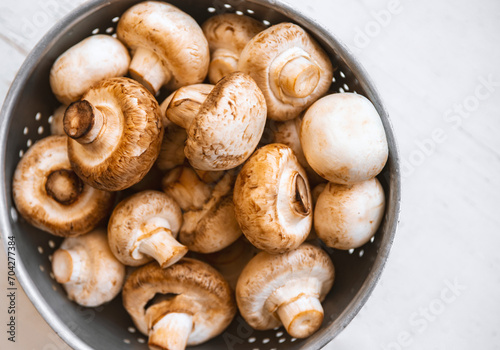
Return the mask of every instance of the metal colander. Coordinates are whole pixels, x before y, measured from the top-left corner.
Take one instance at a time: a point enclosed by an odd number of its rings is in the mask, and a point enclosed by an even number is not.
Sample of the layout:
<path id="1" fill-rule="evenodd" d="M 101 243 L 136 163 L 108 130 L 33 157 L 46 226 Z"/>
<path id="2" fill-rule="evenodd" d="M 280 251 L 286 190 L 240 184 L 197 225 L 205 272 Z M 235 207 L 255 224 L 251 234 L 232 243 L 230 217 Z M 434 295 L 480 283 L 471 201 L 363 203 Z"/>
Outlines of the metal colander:
<path id="1" fill-rule="evenodd" d="M 27 58 L 12 85 L 1 112 L 1 128 L 0 181 L 3 185 L 0 204 L 0 220 L 4 243 L 13 235 L 17 246 L 16 274 L 23 288 L 40 313 L 56 332 L 74 349 L 147 349 L 147 338 L 136 330 L 119 297 L 107 305 L 92 309 L 83 308 L 68 300 L 62 287 L 56 283 L 51 272 L 51 255 L 63 240 L 35 229 L 17 214 L 12 198 L 11 187 L 14 170 L 20 158 L 29 147 L 38 140 L 49 135 L 51 114 L 59 104 L 51 92 L 49 84 L 49 71 L 56 58 L 67 49 L 88 36 L 99 33 L 113 34 L 120 15 L 138 0 L 92 0 L 75 10 L 62 20 L 44 37 Z M 189 14 L 201 23 L 213 14 L 229 12 L 251 16 L 268 25 L 286 21 L 295 22 L 310 32 L 328 53 L 336 69 L 330 92 L 354 92 L 364 95 L 372 101 L 381 116 L 389 143 L 389 161 L 379 177 L 386 194 L 386 212 L 380 228 L 370 242 L 358 249 L 347 251 L 328 249 L 336 268 L 336 282 L 323 304 L 325 316 L 321 329 L 312 336 L 303 340 L 291 338 L 283 328 L 266 331 L 253 331 L 239 315 L 222 335 L 192 349 L 320 349 L 346 327 L 366 301 L 379 278 L 390 249 L 398 222 L 400 199 L 400 181 L 398 152 L 392 128 L 387 113 L 377 92 L 363 69 L 341 43 L 318 23 L 277 0 L 168 0 L 173 4 Z"/>

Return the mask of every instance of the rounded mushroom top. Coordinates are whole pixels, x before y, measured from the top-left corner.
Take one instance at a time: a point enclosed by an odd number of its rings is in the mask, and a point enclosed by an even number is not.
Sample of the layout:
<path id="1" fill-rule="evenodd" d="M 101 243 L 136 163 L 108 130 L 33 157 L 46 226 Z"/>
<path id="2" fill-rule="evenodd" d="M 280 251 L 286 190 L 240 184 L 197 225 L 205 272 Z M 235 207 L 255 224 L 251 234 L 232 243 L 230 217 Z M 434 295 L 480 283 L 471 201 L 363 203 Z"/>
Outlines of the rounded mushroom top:
<path id="1" fill-rule="evenodd" d="M 108 224 L 108 234 L 109 244 L 112 251 L 119 260 L 128 265 L 135 266 L 141 265 L 148 262 L 153 258 L 142 254 L 133 256 L 138 241 L 141 236 L 151 234 L 159 227 L 170 230 L 173 237 L 176 237 L 182 224 L 182 214 L 180 209 L 174 199 L 162 192 L 149 190 L 134 194 L 119 203 L 114 209 Z"/>
<path id="2" fill-rule="evenodd" d="M 98 190 L 82 182 L 72 170 L 68 157 L 66 136 L 49 136 L 35 143 L 25 154 L 18 164 L 13 178 L 13 195 L 16 206 L 20 213 L 29 223 L 38 228 L 55 235 L 67 237 L 80 235 L 89 232 L 99 224 L 111 211 L 115 197 L 113 193 Z"/>
<path id="3" fill-rule="evenodd" d="M 128 78 L 113 78 L 104 80 L 96 84 L 83 96 L 83 100 L 76 102 L 69 106 L 65 113 L 64 122 L 65 131 L 71 138 L 68 144 L 68 154 L 74 170 L 83 180 L 96 188 L 112 191 L 122 190 L 139 182 L 151 168 L 159 154 L 163 133 L 160 107 L 151 93 L 138 83 Z"/>
<path id="4" fill-rule="evenodd" d="M 68 295 L 69 299 L 74 301 L 83 306 L 90 307 L 98 306 L 113 299 L 118 294 L 122 287 L 125 276 L 125 266 L 114 257 L 109 248 L 106 236 L 106 231 L 103 229 L 97 229 L 90 233 L 79 237 L 66 238 L 53 256 L 52 263 L 53 272 L 58 282 L 62 283 Z"/>
<path id="5" fill-rule="evenodd" d="M 284 303 L 302 296 L 314 297 L 322 302 L 333 285 L 335 271 L 329 255 L 320 248 L 310 244 L 305 243 L 296 249 L 283 254 L 273 255 L 266 252 L 260 252 L 245 266 L 238 280 L 236 288 L 236 298 L 239 310 L 247 322 L 253 327 L 260 330 L 270 329 L 279 326 L 280 322 L 275 315 L 276 310 L 281 306 L 278 302 Z"/>
<path id="6" fill-rule="evenodd" d="M 248 74 L 253 78 L 262 91 L 266 99 L 269 118 L 282 121 L 295 118 L 305 109 L 328 91 L 332 81 L 333 73 L 332 65 L 327 55 L 316 41 L 303 28 L 291 23 L 281 23 L 270 27 L 258 34 L 250 40 L 241 53 L 237 69 Z"/>
<path id="7" fill-rule="evenodd" d="M 156 54 L 159 58 L 163 69 L 167 71 L 170 78 L 167 85 L 169 89 L 174 90 L 182 86 L 200 83 L 204 80 L 207 74 L 209 62 L 209 50 L 207 41 L 200 27 L 193 18 L 173 5 L 164 2 L 152 1 L 146 1 L 130 7 L 121 17 L 117 27 L 117 37 L 131 49 L 133 53 L 139 49 L 145 49 Z"/>
<path id="8" fill-rule="evenodd" d="M 147 321 L 149 309 L 154 308 L 154 313 L 158 318 L 169 313 L 184 313 L 192 316 L 194 326 L 188 340 L 188 345 L 195 345 L 203 342 L 221 333 L 230 323 L 236 312 L 236 307 L 231 289 L 220 273 L 207 264 L 197 260 L 188 258 L 183 258 L 177 263 L 165 269 L 161 269 L 156 263 L 146 265 L 133 272 L 127 280 L 123 289 L 123 299 L 124 305 L 137 327 L 142 333 L 147 334 L 154 320 Z M 165 296 L 148 308 L 146 306 L 158 293 Z"/>
<path id="9" fill-rule="evenodd" d="M 223 77 L 237 70 L 237 63 L 241 52 L 250 39 L 266 28 L 262 23 L 250 17 L 227 13 L 214 16 L 205 21 L 201 27 L 208 41 L 212 59 L 209 70 L 209 79 L 214 84 Z"/>
<path id="10" fill-rule="evenodd" d="M 204 170 L 226 170 L 234 168 L 243 163 L 252 153 L 258 144 L 264 130 L 266 119 L 266 103 L 262 93 L 251 77 L 240 72 L 235 72 L 220 80 L 215 86 L 201 107 L 199 112 L 187 130 L 188 136 L 185 148 L 185 154 L 192 166 L 197 169 Z"/>
<path id="11" fill-rule="evenodd" d="M 280 144 L 269 144 L 257 150 L 245 164 L 239 174 L 236 181 L 233 198 L 235 207 L 236 218 L 243 232 L 249 241 L 258 248 L 271 253 L 281 253 L 298 247 L 306 238 L 311 229 L 312 223 L 312 200 L 306 173 L 304 169 L 300 166 L 290 147 Z"/>
<path id="12" fill-rule="evenodd" d="M 352 93 L 339 93 L 326 96 L 314 103 L 305 113 L 301 128 L 300 138 L 305 157 L 312 168 L 322 177 L 332 182 L 342 184 L 350 184 L 370 179 L 380 173 L 385 165 L 388 157 L 388 146 L 384 128 L 378 112 L 370 101 L 366 97 Z"/>
<path id="13" fill-rule="evenodd" d="M 94 35 L 85 39 L 69 49 L 59 56 L 52 67 L 50 74 L 50 84 L 53 92 L 58 100 L 62 103 L 67 105 L 77 100 L 94 84 L 103 79 L 126 75 L 130 61 L 130 57 L 126 48 L 120 41 L 108 35 Z"/>

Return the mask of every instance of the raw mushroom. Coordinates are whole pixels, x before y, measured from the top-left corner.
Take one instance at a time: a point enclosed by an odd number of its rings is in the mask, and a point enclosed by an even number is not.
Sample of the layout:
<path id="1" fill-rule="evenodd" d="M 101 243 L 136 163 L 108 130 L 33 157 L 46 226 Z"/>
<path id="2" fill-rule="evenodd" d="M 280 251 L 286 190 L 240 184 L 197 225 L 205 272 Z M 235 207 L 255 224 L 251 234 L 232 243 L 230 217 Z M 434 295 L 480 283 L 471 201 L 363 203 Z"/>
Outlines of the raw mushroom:
<path id="1" fill-rule="evenodd" d="M 327 246 L 339 249 L 345 250 L 357 248 L 367 243 L 376 232 L 383 218 L 385 206 L 385 195 L 382 187 L 377 178 L 350 185 L 341 185 L 329 183 L 319 197 L 314 212 L 314 222 L 315 230 L 318 236 Z"/>
<path id="2" fill-rule="evenodd" d="M 123 301 L 125 308 L 132 318 L 139 331 L 149 336 L 149 348 L 153 349 L 184 350 L 186 345 L 191 346 L 203 343 L 222 333 L 230 323 L 236 312 L 236 307 L 231 289 L 220 273 L 205 263 L 194 259 L 184 258 L 176 264 L 161 270 L 155 262 L 137 269 L 127 280 L 123 289 Z"/>
<path id="3" fill-rule="evenodd" d="M 129 72 L 132 78 L 138 81 L 148 88 L 153 94 L 157 93 L 162 86 L 166 85 L 172 91 L 182 86 L 201 83 L 207 75 L 209 63 L 209 50 L 207 41 L 201 29 L 194 19 L 176 7 L 168 3 L 153 1 L 146 1 L 133 6 L 124 13 L 118 22 L 117 31 L 118 38 L 126 44 L 132 51 L 132 61 L 129 68 Z"/>
<path id="4" fill-rule="evenodd" d="M 21 215 L 32 225 L 42 230 L 58 236 L 68 237 L 81 235 L 90 232 L 104 219 L 110 214 L 116 196 L 112 193 L 98 190 L 82 182 L 72 170 L 67 153 L 67 136 L 49 136 L 35 143 L 25 154 L 18 164 L 13 178 L 13 197 L 17 208 Z"/>
<path id="5" fill-rule="evenodd" d="M 305 170 L 300 165 L 291 148 L 281 144 L 269 144 L 256 151 L 243 167 L 237 178 L 234 190 L 234 201 L 236 217 L 240 227 L 244 234 L 251 243 L 258 248 L 273 254 L 285 252 L 297 248 L 307 237 L 312 227 L 312 200 Z"/>
<path id="6" fill-rule="evenodd" d="M 187 167 L 175 169 L 163 179 L 163 190 L 174 198 L 185 212 L 183 216 L 183 224 L 180 230 L 179 237 L 180 242 L 187 246 L 189 250 L 201 253 L 210 253 L 218 251 L 228 246 L 237 240 L 242 234 L 235 217 L 234 206 L 232 198 L 232 192 L 235 176 L 228 172 L 216 183 L 210 185 L 202 181 L 193 170 Z"/>
<path id="7" fill-rule="evenodd" d="M 223 77 L 233 72 L 237 71 L 238 60 L 241 52 L 250 39 L 266 28 L 262 23 L 250 17 L 227 13 L 225 14 L 217 15 L 210 18 L 203 23 L 202 28 L 209 44 L 211 55 L 211 60 L 208 74 L 210 82 L 214 84 L 218 82 Z"/>
<path id="8" fill-rule="evenodd" d="M 237 305 L 242 316 L 250 326 L 257 330 L 266 330 L 275 328 L 283 324 L 286 330 L 294 338 L 304 338 L 310 336 L 320 328 L 324 314 L 321 303 L 333 285 L 335 272 L 334 267 L 327 253 L 320 248 L 311 244 L 305 243 L 296 249 L 283 254 L 272 255 L 266 252 L 259 253 L 246 265 L 237 282 L 236 293 Z"/>
<path id="9" fill-rule="evenodd" d="M 154 97 L 143 86 L 129 78 L 112 78 L 97 83 L 84 95 L 82 100 L 71 104 L 65 112 L 64 123 L 65 132 L 70 138 L 68 145 L 69 159 L 74 170 L 82 180 L 96 188 L 111 191 L 119 191 L 138 183 L 152 167 L 159 154 L 163 133 L 160 108 Z"/>
<path id="10" fill-rule="evenodd" d="M 283 122 L 275 122 L 273 125 L 273 141 L 276 143 L 281 143 L 290 147 L 293 151 L 300 165 L 305 169 L 309 179 L 310 184 L 317 184 L 326 181 L 316 173 L 307 162 L 307 161 L 304 155 L 300 141 L 300 131 L 302 119 L 301 117 L 297 117 L 297 118 Z"/>
<path id="11" fill-rule="evenodd" d="M 250 40 L 241 53 L 237 69 L 248 74 L 254 79 L 266 98 L 269 118 L 281 121 L 293 119 L 315 101 L 327 92 L 331 84 L 333 76 L 332 65 L 327 55 L 317 42 L 303 29 L 297 25 L 290 23 L 281 23 L 270 27 L 258 34 Z"/>
<path id="12" fill-rule="evenodd" d="M 314 103 L 305 113 L 301 128 L 300 138 L 304 154 L 311 167 L 321 176 L 331 182 L 342 184 L 350 184 L 370 179 L 380 173 L 386 163 L 388 155 L 388 147 L 384 127 L 375 107 L 368 99 L 358 94 L 350 93 L 339 93 L 326 96 Z"/>
<path id="13" fill-rule="evenodd" d="M 80 305 L 87 307 L 96 307 L 110 301 L 116 297 L 122 288 L 125 276 L 125 266 L 118 261 L 111 252 L 107 241 L 105 229 L 97 229 L 92 232 L 83 236 L 67 238 L 64 240 L 59 249 L 54 252 L 52 259 L 52 271 L 57 282 L 62 284 L 67 293 L 69 299 L 74 301 Z"/>
<path id="14" fill-rule="evenodd" d="M 185 160 L 184 150 L 185 142 L 187 138 L 187 133 L 184 129 L 171 122 L 168 119 L 163 122 L 164 129 L 164 133 L 159 154 L 156 163 L 157 167 L 162 171 L 167 171 L 183 164 Z"/>
<path id="15" fill-rule="evenodd" d="M 191 164 L 195 169 L 204 170 L 226 170 L 234 168 L 242 164 L 252 153 L 258 144 L 264 130 L 266 119 L 266 106 L 264 96 L 251 77 L 240 72 L 235 72 L 221 79 L 215 86 L 201 107 L 198 113 L 187 129 L 188 137 L 185 148 L 185 154 Z"/>
<path id="16" fill-rule="evenodd" d="M 320 195 L 329 183 L 321 183 L 314 187 L 311 192 L 313 207 L 315 207 L 318 199 Z M 313 225 L 309 234 L 306 240 L 308 242 L 312 243 L 312 241 L 316 241 L 318 237 L 315 230 L 314 223 L 314 218 L 313 220 Z"/>
<path id="17" fill-rule="evenodd" d="M 107 35 L 94 35 L 85 39 L 69 49 L 56 59 L 50 72 L 50 84 L 53 92 L 58 100 L 62 103 L 66 105 L 78 100 L 92 85 L 103 79 L 126 75 L 130 61 L 130 57 L 126 48 L 119 40 Z"/>
<path id="18" fill-rule="evenodd" d="M 108 236 L 110 248 L 113 253 L 123 264 L 131 266 L 139 266 L 155 259 L 160 266 L 164 268 L 174 264 L 187 253 L 188 249 L 176 240 L 177 235 L 182 222 L 182 214 L 178 205 L 170 196 L 158 191 L 143 191 L 125 199 L 116 206 L 108 223 Z"/>
<path id="19" fill-rule="evenodd" d="M 64 105 L 60 105 L 53 113 L 50 127 L 51 133 L 51 135 L 61 135 L 66 136 L 66 134 L 64 130 L 63 120 L 65 112 L 68 106 Z"/>

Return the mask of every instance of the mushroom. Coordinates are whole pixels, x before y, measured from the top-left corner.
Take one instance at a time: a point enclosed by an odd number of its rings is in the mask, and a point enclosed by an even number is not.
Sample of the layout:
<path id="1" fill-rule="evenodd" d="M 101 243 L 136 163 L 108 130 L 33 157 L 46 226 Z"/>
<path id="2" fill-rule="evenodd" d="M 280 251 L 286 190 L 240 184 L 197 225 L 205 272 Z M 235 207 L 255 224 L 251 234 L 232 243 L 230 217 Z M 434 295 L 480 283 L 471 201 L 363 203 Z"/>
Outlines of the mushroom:
<path id="1" fill-rule="evenodd" d="M 85 39 L 69 49 L 59 56 L 53 65 L 50 72 L 50 85 L 54 94 L 59 101 L 66 105 L 78 100 L 92 85 L 103 79 L 126 75 L 130 60 L 127 49 L 119 40 L 107 35 L 94 35 Z"/>
<path id="2" fill-rule="evenodd" d="M 65 112 L 64 121 L 64 130 L 70 138 L 68 145 L 68 152 L 70 161 L 75 173 L 87 183 L 96 188 L 111 191 L 118 191 L 129 187 L 139 182 L 151 168 L 159 154 L 163 133 L 160 108 L 154 97 L 140 84 L 128 78 L 114 78 L 104 80 L 96 84 L 84 95 L 82 100 L 72 103 Z"/>
<path id="3" fill-rule="evenodd" d="M 209 63 L 209 50 L 207 41 L 201 29 L 194 19 L 176 7 L 168 3 L 153 1 L 146 1 L 130 7 L 121 17 L 116 30 L 118 38 L 132 50 L 132 59 L 129 69 L 130 76 L 144 85 L 155 95 L 164 84 L 172 91 L 182 86 L 201 83 L 207 75 Z"/>
<path id="4" fill-rule="evenodd" d="M 66 238 L 61 245 L 59 249 L 55 251 L 52 257 L 52 271 L 57 282 L 62 284 L 67 293 L 69 299 L 74 301 L 80 305 L 87 307 L 96 307 L 110 301 L 116 297 L 122 288 L 125 276 L 125 266 L 118 261 L 111 252 L 107 241 L 105 229 L 97 229 L 83 236 Z"/>
<path id="5" fill-rule="evenodd" d="M 109 215 L 113 206 L 115 197 L 113 193 L 98 190 L 82 182 L 72 170 L 67 153 L 67 136 L 49 136 L 35 143 L 24 155 L 18 164 L 14 174 L 13 183 L 13 197 L 17 208 L 21 215 L 32 225 L 51 234 L 65 237 L 82 235 L 91 231 L 104 219 Z"/>
<path id="6" fill-rule="evenodd" d="M 257 330 L 266 330 L 275 328 L 283 324 L 286 330 L 294 338 L 304 338 L 309 336 L 319 329 L 323 320 L 324 313 L 321 303 L 333 285 L 335 272 L 334 267 L 327 253 L 320 248 L 310 244 L 304 243 L 296 249 L 282 254 L 273 255 L 266 252 L 260 252 L 244 268 L 238 280 L 236 288 L 236 299 L 239 310 L 242 316 L 250 326 Z"/>
<path id="7" fill-rule="evenodd" d="M 305 113 L 301 128 L 300 139 L 304 154 L 311 167 L 321 176 L 331 182 L 342 184 L 351 184 L 373 178 L 380 173 L 386 163 L 388 155 L 388 147 L 384 127 L 375 107 L 368 99 L 358 94 L 350 93 L 339 93 L 326 96 L 314 103 Z"/>
<path id="8" fill-rule="evenodd" d="M 199 345 L 220 334 L 230 323 L 236 312 L 236 307 L 230 287 L 220 274 L 207 264 L 197 260 L 188 258 L 184 258 L 176 264 L 164 269 L 159 268 L 156 262 L 146 265 L 133 272 L 126 282 L 123 289 L 123 301 L 125 308 L 132 318 L 139 331 L 149 336 L 149 349 L 156 349 L 183 350 L 187 346 Z"/>
<path id="9" fill-rule="evenodd" d="M 317 42 L 303 29 L 297 25 L 290 23 L 281 23 L 270 27 L 253 37 L 247 44 L 241 53 L 238 63 L 238 70 L 248 74 L 253 78 L 265 96 L 268 109 L 268 117 L 275 120 L 283 121 L 293 119 L 320 97 L 327 92 L 331 84 L 333 76 L 332 65 L 327 55 Z"/>
<path id="10" fill-rule="evenodd" d="M 52 119 L 50 121 L 50 130 L 52 135 L 59 135 L 66 136 L 66 134 L 64 130 L 63 120 L 65 112 L 68 106 L 64 105 L 61 105 L 54 111 L 52 115 Z"/>
<path id="11" fill-rule="evenodd" d="M 266 106 L 264 96 L 251 77 L 238 71 L 225 77 L 218 82 L 205 100 L 196 116 L 187 129 L 188 136 L 184 152 L 191 165 L 196 169 L 203 170 L 226 170 L 234 168 L 242 164 L 252 153 L 258 144 L 264 130 L 266 119 Z"/>
<path id="12" fill-rule="evenodd" d="M 179 235 L 180 242 L 187 246 L 189 250 L 201 253 L 210 253 L 218 251 L 228 246 L 237 240 L 242 234 L 235 217 L 232 190 L 235 176 L 228 172 L 216 183 L 210 185 L 202 181 L 193 170 L 188 167 L 179 167 L 170 172 L 163 180 L 163 189 L 176 200 L 184 211 L 183 222 Z"/>
<path id="13" fill-rule="evenodd" d="M 182 216 L 180 208 L 172 198 L 164 193 L 157 191 L 143 191 L 127 198 L 118 204 L 114 210 L 108 224 L 108 237 L 111 250 L 118 260 L 128 266 L 139 266 L 155 259 L 161 267 L 165 268 L 175 263 L 187 253 L 188 249 L 176 240 L 177 235 L 182 222 Z"/>
<path id="14" fill-rule="evenodd" d="M 258 248 L 273 254 L 285 252 L 297 248 L 307 237 L 312 227 L 312 201 L 307 176 L 290 147 L 280 144 L 269 144 L 257 150 L 245 164 L 237 178 L 234 190 L 234 201 L 236 218 L 243 233 L 252 244 Z"/>
<path id="15" fill-rule="evenodd" d="M 357 248 L 367 243 L 376 232 L 383 218 L 385 206 L 385 195 L 382 187 L 378 179 L 374 178 L 369 180 L 350 185 L 342 185 L 329 183 L 319 197 L 314 212 L 314 224 L 317 235 L 326 245 L 333 248 L 345 250 Z"/>
<path id="16" fill-rule="evenodd" d="M 214 16 L 205 21 L 201 27 L 207 39 L 210 48 L 211 58 L 208 74 L 210 82 L 214 84 L 218 82 L 223 77 L 233 72 L 237 71 L 237 64 L 241 52 L 250 39 L 266 28 L 262 23 L 250 17 L 227 13 Z"/>
<path id="17" fill-rule="evenodd" d="M 298 118 L 283 122 L 275 122 L 272 128 L 273 130 L 273 141 L 276 143 L 281 143 L 290 147 L 293 151 L 300 165 L 305 169 L 311 184 L 317 184 L 326 181 L 314 171 L 308 163 L 304 155 L 300 141 L 300 131 L 302 119 L 301 117 L 296 117 Z"/>

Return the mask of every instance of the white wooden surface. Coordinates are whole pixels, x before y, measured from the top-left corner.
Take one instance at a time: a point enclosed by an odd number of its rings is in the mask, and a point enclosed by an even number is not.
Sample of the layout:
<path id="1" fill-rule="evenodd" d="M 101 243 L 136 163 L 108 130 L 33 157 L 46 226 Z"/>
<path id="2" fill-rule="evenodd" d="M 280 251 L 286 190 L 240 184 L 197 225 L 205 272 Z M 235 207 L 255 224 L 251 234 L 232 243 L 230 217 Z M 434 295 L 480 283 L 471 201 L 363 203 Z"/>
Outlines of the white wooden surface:
<path id="1" fill-rule="evenodd" d="M 444 350 L 500 349 L 500 204 L 500 2 L 496 0 L 418 0 L 286 0 L 297 8 L 315 17 L 343 40 L 364 65 L 376 83 L 387 104 L 399 142 L 403 164 L 403 209 L 400 228 L 382 279 L 367 304 L 342 334 L 325 348 L 338 350 L 369 349 L 391 350 L 406 349 Z M 56 20 L 83 0 L 19 0 L 0 3 L 0 101 L 4 98 L 10 84 L 27 53 Z M 34 309 L 24 295 L 18 301 L 19 321 L 18 342 L 14 347 L 5 341 L 5 331 L 0 332 L 0 349 L 67 349 Z M 0 265 L 0 290 L 5 291 L 6 264 L 3 250 Z M 0 296 L 0 324 L 7 322 L 6 298 Z"/>

